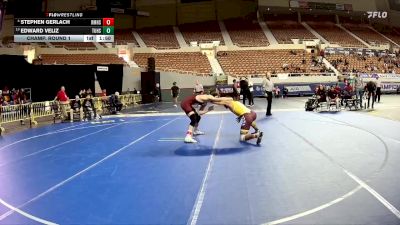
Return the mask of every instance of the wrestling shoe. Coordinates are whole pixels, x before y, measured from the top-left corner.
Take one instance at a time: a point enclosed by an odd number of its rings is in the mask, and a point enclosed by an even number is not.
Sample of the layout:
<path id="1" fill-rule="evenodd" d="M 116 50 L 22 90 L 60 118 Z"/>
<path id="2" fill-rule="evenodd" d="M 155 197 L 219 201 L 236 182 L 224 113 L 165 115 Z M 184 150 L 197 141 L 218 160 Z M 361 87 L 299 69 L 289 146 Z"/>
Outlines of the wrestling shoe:
<path id="1" fill-rule="evenodd" d="M 193 135 L 204 135 L 205 133 L 199 130 L 197 130 L 193 132 Z"/>
<path id="2" fill-rule="evenodd" d="M 197 141 L 190 136 L 186 136 L 184 140 L 185 143 L 197 143 Z"/>
<path id="3" fill-rule="evenodd" d="M 263 132 L 260 132 L 258 138 L 257 137 L 257 142 L 256 142 L 258 146 L 260 143 L 261 143 L 263 135 Z"/>

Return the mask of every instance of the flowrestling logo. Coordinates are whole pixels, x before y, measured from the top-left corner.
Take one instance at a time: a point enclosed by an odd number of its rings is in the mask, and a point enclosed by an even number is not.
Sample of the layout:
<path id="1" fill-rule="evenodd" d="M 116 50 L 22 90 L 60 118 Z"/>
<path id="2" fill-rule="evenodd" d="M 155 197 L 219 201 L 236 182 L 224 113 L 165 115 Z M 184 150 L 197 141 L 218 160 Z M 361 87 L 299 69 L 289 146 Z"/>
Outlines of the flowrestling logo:
<path id="1" fill-rule="evenodd" d="M 383 19 L 387 18 L 388 14 L 386 11 L 381 12 L 379 11 L 368 11 L 367 14 L 368 14 L 368 18 L 378 18 Z"/>

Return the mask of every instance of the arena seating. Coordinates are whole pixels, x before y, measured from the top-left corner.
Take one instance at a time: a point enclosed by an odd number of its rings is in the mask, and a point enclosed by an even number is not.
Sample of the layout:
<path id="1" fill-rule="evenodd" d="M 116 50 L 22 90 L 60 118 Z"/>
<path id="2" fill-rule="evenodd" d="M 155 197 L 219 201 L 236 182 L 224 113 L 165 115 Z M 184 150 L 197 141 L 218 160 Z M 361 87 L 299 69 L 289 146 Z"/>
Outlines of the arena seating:
<path id="1" fill-rule="evenodd" d="M 337 44 L 342 46 L 343 47 L 365 47 L 363 44 L 349 34 L 344 31 L 338 27 L 333 23 L 329 22 L 315 22 L 311 21 L 306 23 L 311 26 L 311 27 L 328 41 L 332 44 Z"/>
<path id="2" fill-rule="evenodd" d="M 252 20 L 238 19 L 230 19 L 224 21 L 233 43 L 238 46 L 243 47 L 247 47 L 268 46 L 269 44 L 268 40 L 266 37 L 261 28 L 256 20 L 250 21 Z"/>
<path id="3" fill-rule="evenodd" d="M 40 55 L 41 59 L 35 59 L 33 63 L 36 64 L 126 64 L 124 60 L 116 55 L 114 54 L 44 54 Z"/>
<path id="4" fill-rule="evenodd" d="M 376 44 L 385 44 L 390 42 L 379 34 L 369 28 L 365 25 L 360 24 L 356 24 L 347 23 L 341 25 L 351 32 L 356 35 L 363 40 L 368 43 L 373 45 Z"/>
<path id="5" fill-rule="evenodd" d="M 115 44 L 120 45 L 125 45 L 129 43 L 136 45 L 134 46 L 139 46 L 137 42 L 132 33 L 132 30 L 130 29 L 124 29 L 120 30 L 115 30 L 115 34 L 114 36 L 115 40 Z"/>
<path id="6" fill-rule="evenodd" d="M 393 29 L 394 30 L 383 31 L 379 32 L 381 33 L 396 43 L 400 45 L 400 33 L 398 33 Z"/>
<path id="7" fill-rule="evenodd" d="M 192 72 L 202 74 L 211 74 L 212 70 L 208 60 L 206 56 L 201 54 L 200 52 L 180 52 L 178 53 L 159 53 L 155 54 L 147 53 L 138 53 L 134 55 L 133 59 L 139 66 L 144 68 L 147 67 L 147 59 L 150 57 L 154 57 L 156 62 L 156 69 L 164 71 L 179 71 Z"/>
<path id="8" fill-rule="evenodd" d="M 341 72 L 351 72 L 354 68 L 358 72 L 389 72 L 393 69 L 400 71 L 396 68 L 396 64 L 400 66 L 400 59 L 392 57 L 382 58 L 371 56 L 362 57 L 355 55 L 326 55 L 326 59 L 333 65 L 337 64 L 337 69 Z M 345 66 L 345 61 L 347 61 L 349 65 Z M 337 60 L 341 60 L 343 62 L 338 63 Z"/>
<path id="9" fill-rule="evenodd" d="M 318 72 L 323 68 L 321 67 L 311 67 L 311 54 L 307 53 L 303 50 L 257 50 L 251 51 L 245 50 L 247 51 L 230 51 L 218 52 L 217 58 L 221 65 L 225 73 L 236 76 L 237 75 L 249 75 L 264 74 L 268 72 L 286 73 L 293 72 L 293 73 L 297 72 L 301 73 L 304 72 L 308 73 L 313 71 Z M 288 70 L 283 69 L 283 64 L 287 64 Z M 306 64 L 302 64 L 303 57 L 306 61 Z"/>
<path id="10" fill-rule="evenodd" d="M 278 43 L 283 44 L 290 44 L 294 43 L 290 40 L 293 39 L 316 39 L 316 37 L 311 33 L 301 24 L 296 21 L 292 21 L 287 20 L 283 21 L 268 21 L 266 22 L 268 27 L 278 42 Z"/>
<path id="11" fill-rule="evenodd" d="M 213 41 L 220 41 L 220 45 L 224 45 L 224 42 L 221 31 L 219 25 L 217 21 L 209 21 L 207 22 L 196 23 L 188 24 L 183 24 L 179 26 L 179 28 L 187 44 L 190 44 L 190 42 L 207 43 L 209 43 Z"/>
<path id="12" fill-rule="evenodd" d="M 89 42 L 52 42 L 51 44 L 55 47 L 63 47 L 69 50 L 93 50 L 97 49 L 95 45 L 93 43 Z"/>
<path id="13" fill-rule="evenodd" d="M 179 44 L 177 40 L 172 27 L 170 26 L 167 26 L 163 27 L 158 27 L 146 28 L 138 30 L 138 32 L 141 37 L 145 43 L 147 47 L 153 47 L 157 49 L 175 49 L 179 48 Z"/>

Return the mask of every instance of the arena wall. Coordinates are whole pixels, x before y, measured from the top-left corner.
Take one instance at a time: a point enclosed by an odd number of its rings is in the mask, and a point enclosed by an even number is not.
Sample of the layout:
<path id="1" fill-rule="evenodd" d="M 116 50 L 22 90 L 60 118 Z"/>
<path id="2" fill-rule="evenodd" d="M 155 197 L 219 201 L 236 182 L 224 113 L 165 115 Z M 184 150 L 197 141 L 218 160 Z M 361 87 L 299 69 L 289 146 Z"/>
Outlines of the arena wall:
<path id="1" fill-rule="evenodd" d="M 47 8 L 49 12 L 60 12 L 77 11 L 81 10 L 81 7 L 85 5 L 95 5 L 95 1 L 91 0 L 75 0 L 71 1 L 59 0 L 47 0 Z"/>
<path id="2" fill-rule="evenodd" d="M 238 16 L 243 15 L 248 15 L 248 14 L 256 12 L 257 8 L 257 2 L 255 1 L 234 0 L 233 0 L 216 0 L 216 7 L 218 14 L 218 19 L 221 20 L 238 17 Z"/>
<path id="3" fill-rule="evenodd" d="M 176 17 L 177 13 L 176 12 L 177 8 L 175 4 L 168 3 L 164 4 L 153 5 L 145 4 L 139 4 L 139 1 L 136 6 L 137 10 L 147 12 L 151 15 L 148 17 L 137 17 L 136 20 L 136 28 L 138 29 L 146 27 L 163 26 L 171 25 L 175 25 L 177 21 Z"/>
<path id="4" fill-rule="evenodd" d="M 186 3 L 182 3 L 178 5 L 178 24 L 191 23 L 206 21 L 216 20 L 217 19 L 216 14 L 215 5 L 213 1 L 206 1 L 208 2 Z"/>
<path id="5" fill-rule="evenodd" d="M 353 6 L 353 10 L 356 11 L 367 11 L 376 10 L 376 5 L 375 0 L 325 0 L 308 0 L 311 2 L 333 3 L 340 4 L 352 4 Z M 289 7 L 289 1 L 275 0 L 259 0 L 259 5 L 261 6 L 282 7 Z M 378 0 L 376 1 L 380 1 L 382 0 Z"/>

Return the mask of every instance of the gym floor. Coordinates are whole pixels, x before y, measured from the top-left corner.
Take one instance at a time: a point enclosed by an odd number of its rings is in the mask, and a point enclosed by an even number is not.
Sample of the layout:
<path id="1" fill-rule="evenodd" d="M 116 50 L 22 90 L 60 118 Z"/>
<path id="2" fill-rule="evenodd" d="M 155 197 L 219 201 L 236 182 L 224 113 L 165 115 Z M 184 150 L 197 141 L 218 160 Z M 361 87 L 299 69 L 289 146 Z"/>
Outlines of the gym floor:
<path id="1" fill-rule="evenodd" d="M 0 138 L 0 224 L 209 224 L 379 224 L 391 225 L 400 224 L 400 100 L 400 96 L 382 96 L 382 102 L 376 105 L 374 111 L 304 112 L 305 98 L 274 99 L 272 117 L 265 117 L 266 99 L 256 99 L 254 109 L 258 114 L 257 124 L 265 135 L 260 146 L 255 145 L 255 140 L 244 143 L 239 143 L 239 125 L 235 120 L 235 116 L 221 107 L 201 119 L 200 127 L 206 134 L 195 138 L 200 142 L 196 144 L 184 144 L 183 140 L 189 121 L 179 108 L 174 108 L 170 102 L 136 108 L 121 115 L 105 118 L 101 121 L 51 125 L 10 134 Z"/>

